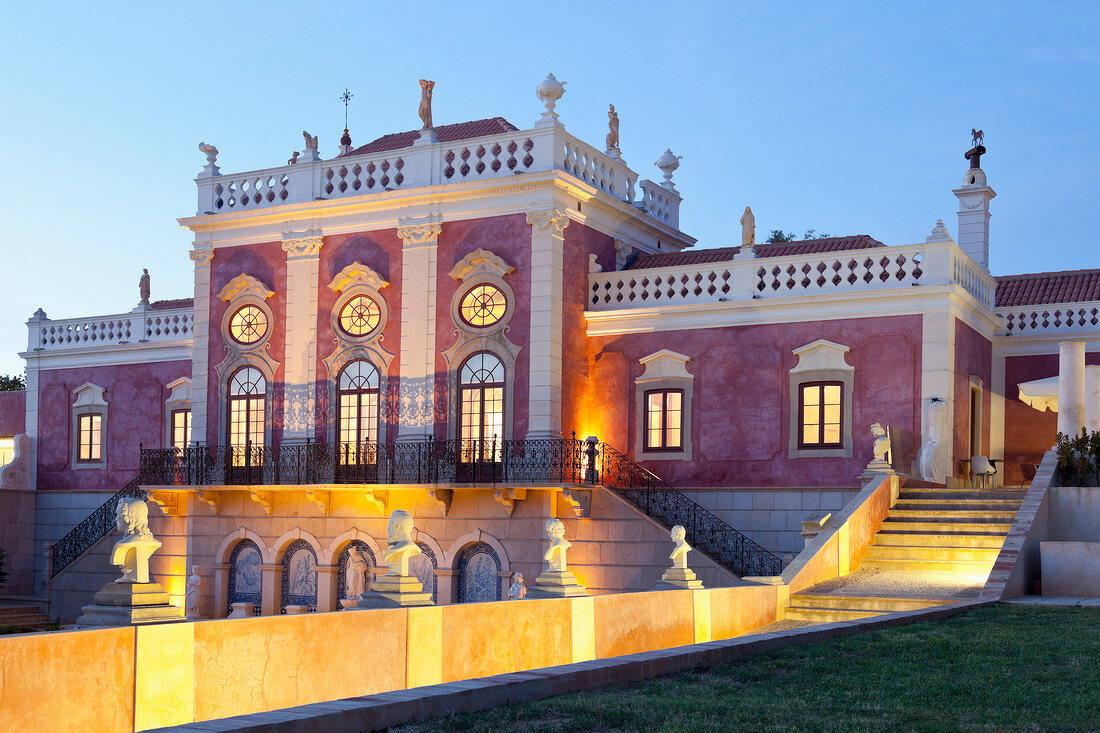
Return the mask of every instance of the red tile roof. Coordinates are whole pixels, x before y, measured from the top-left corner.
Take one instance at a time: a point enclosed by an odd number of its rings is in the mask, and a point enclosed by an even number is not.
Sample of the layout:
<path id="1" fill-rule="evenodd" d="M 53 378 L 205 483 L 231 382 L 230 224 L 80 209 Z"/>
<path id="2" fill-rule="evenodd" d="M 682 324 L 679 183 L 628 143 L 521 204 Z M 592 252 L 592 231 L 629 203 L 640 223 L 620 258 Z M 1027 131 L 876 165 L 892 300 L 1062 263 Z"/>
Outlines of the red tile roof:
<path id="1" fill-rule="evenodd" d="M 450 142 L 489 135 L 519 131 L 516 127 L 502 117 L 491 118 L 435 127 L 434 131 L 439 142 Z M 353 150 L 348 155 L 356 155 L 400 149 L 411 146 L 420 134 L 420 129 L 385 135 Z"/>
<path id="2" fill-rule="evenodd" d="M 1096 301 L 1100 300 L 1100 270 L 1093 269 L 1003 276 L 997 277 L 996 300 L 996 307 L 1009 307 L 1078 302 Z"/>
<path id="3" fill-rule="evenodd" d="M 775 257 L 862 249 L 886 246 L 866 234 L 843 237 L 834 237 L 812 240 L 756 245 L 755 250 L 759 257 Z M 727 261 L 740 251 L 740 246 L 663 254 L 640 254 L 631 265 L 629 269 L 641 269 L 658 267 L 681 266 Z"/>
<path id="4" fill-rule="evenodd" d="M 185 298 L 181 299 L 176 299 L 155 301 L 151 303 L 149 307 L 154 310 L 167 310 L 193 307 L 194 303 L 193 298 Z"/>

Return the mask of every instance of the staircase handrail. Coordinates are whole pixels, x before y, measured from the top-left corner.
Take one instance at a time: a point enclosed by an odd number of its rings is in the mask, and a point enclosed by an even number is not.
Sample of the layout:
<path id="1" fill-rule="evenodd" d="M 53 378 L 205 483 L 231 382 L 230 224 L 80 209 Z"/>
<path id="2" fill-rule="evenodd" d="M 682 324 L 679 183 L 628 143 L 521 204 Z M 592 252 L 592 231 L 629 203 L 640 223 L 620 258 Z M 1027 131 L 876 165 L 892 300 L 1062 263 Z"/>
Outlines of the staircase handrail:
<path id="1" fill-rule="evenodd" d="M 677 524 L 685 527 L 688 542 L 740 576 L 760 576 L 777 575 L 783 571 L 782 559 L 732 527 L 683 493 L 666 483 L 653 473 L 606 443 L 601 443 L 602 460 L 601 483 L 629 500 L 648 515 L 670 527 Z"/>
<path id="2" fill-rule="evenodd" d="M 146 500 L 147 492 L 140 488 L 141 475 L 140 473 L 60 539 L 52 544 L 51 578 L 55 577 L 86 553 L 116 528 L 116 511 L 119 501 L 123 498 L 132 497 Z"/>

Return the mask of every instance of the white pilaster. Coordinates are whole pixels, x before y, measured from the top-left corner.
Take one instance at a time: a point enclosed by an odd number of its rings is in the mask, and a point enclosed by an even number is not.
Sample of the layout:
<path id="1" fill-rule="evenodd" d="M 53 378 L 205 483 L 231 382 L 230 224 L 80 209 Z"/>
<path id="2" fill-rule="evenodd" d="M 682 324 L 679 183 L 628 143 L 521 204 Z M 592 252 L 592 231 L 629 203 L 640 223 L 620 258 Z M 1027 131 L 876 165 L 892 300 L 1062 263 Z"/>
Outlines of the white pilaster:
<path id="1" fill-rule="evenodd" d="M 1100 430 L 1100 366 L 1085 366 L 1085 426 L 1089 432 Z"/>
<path id="2" fill-rule="evenodd" d="M 1004 460 L 1005 422 L 1005 377 L 1006 361 L 1004 344 L 994 339 L 992 347 L 992 360 L 990 394 L 991 398 L 990 435 L 989 457 L 998 460 Z"/>
<path id="3" fill-rule="evenodd" d="M 1086 395 L 1085 378 L 1085 342 L 1060 342 L 1059 347 L 1059 359 L 1058 432 L 1071 436 L 1079 433 L 1085 424 L 1085 399 Z"/>
<path id="4" fill-rule="evenodd" d="M 429 217 L 404 220 L 399 221 L 398 233 L 403 242 L 402 263 L 401 333 L 400 356 L 400 400 L 398 441 L 416 441 L 428 439 L 434 433 L 434 409 L 436 346 L 436 303 L 437 245 L 442 223 Z"/>
<path id="5" fill-rule="evenodd" d="M 192 418 L 192 441 L 207 443 L 208 407 L 209 333 L 210 302 L 211 296 L 211 264 L 215 251 L 211 248 L 197 247 L 188 254 L 194 263 L 194 297 L 191 404 Z"/>
<path id="6" fill-rule="evenodd" d="M 564 230 L 569 223 L 568 215 L 557 208 L 528 212 L 527 221 L 531 226 L 531 276 L 529 370 L 528 438 L 560 438 L 562 421 L 562 375 Z"/>
<path id="7" fill-rule="evenodd" d="M 922 444 L 934 440 L 937 447 L 937 459 L 935 463 L 934 480 L 950 482 L 954 467 L 953 442 L 954 387 L 955 319 L 949 308 L 932 311 L 926 310 L 922 317 L 921 382 L 922 404 Z M 946 407 L 933 409 L 933 398 Z M 938 414 L 942 423 L 934 426 L 932 422 Z"/>
<path id="8" fill-rule="evenodd" d="M 323 237 L 317 232 L 292 232 L 284 234 L 282 244 L 287 260 L 286 301 L 284 384 L 284 422 L 283 441 L 290 443 L 304 442 L 315 435 L 315 395 L 319 254 L 323 244 Z"/>

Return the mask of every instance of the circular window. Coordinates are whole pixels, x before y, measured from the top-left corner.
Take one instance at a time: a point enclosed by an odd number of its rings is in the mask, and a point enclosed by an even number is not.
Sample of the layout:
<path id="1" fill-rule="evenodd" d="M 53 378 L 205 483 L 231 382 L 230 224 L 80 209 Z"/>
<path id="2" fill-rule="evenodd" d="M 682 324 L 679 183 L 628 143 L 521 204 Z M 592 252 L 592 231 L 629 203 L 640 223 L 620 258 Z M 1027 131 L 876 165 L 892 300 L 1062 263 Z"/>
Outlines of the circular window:
<path id="1" fill-rule="evenodd" d="M 348 334 L 352 336 L 363 336 L 371 332 L 378 326 L 381 319 L 381 312 L 377 302 L 364 295 L 352 297 L 341 309 L 339 319 L 341 328 Z"/>
<path id="2" fill-rule="evenodd" d="M 268 326 L 266 313 L 258 307 L 253 305 L 245 305 L 236 311 L 231 317 L 229 326 L 230 334 L 237 342 L 244 344 L 253 344 L 260 340 L 266 335 Z"/>
<path id="3" fill-rule="evenodd" d="M 483 284 L 473 288 L 463 296 L 460 307 L 460 313 L 463 320 L 472 326 L 481 327 L 491 326 L 502 319 L 506 311 L 507 301 L 503 292 L 493 285 Z"/>

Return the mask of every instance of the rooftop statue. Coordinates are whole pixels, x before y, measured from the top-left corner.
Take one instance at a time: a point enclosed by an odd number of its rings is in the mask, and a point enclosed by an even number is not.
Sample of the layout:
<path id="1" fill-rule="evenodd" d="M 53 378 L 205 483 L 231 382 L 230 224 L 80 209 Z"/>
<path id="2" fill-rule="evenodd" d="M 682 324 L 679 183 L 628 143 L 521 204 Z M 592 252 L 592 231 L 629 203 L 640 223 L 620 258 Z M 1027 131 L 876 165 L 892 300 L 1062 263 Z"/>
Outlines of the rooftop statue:
<path id="1" fill-rule="evenodd" d="M 150 305 L 150 296 L 151 292 L 150 287 L 150 277 L 147 269 L 143 269 L 143 274 L 139 280 L 139 284 L 140 304 L 146 306 Z"/>
<path id="2" fill-rule="evenodd" d="M 977 130 L 972 127 L 972 142 L 974 147 L 978 146 L 983 145 L 984 139 L 984 132 L 981 130 Z"/>
<path id="3" fill-rule="evenodd" d="M 742 228 L 742 237 L 741 241 L 742 247 L 753 247 L 755 240 L 755 218 L 750 206 L 746 206 L 744 213 L 740 220 Z"/>
<path id="4" fill-rule="evenodd" d="M 312 136 L 306 131 L 301 131 L 305 141 L 305 150 L 318 150 L 318 136 Z"/>
<path id="5" fill-rule="evenodd" d="M 608 113 L 609 123 L 609 131 L 606 137 L 606 147 L 608 151 L 617 150 L 619 146 L 619 117 L 613 104 L 610 104 Z"/>
<path id="6" fill-rule="evenodd" d="M 421 79 L 419 82 L 421 89 L 421 98 L 418 113 L 423 123 L 423 129 L 433 129 L 431 101 L 435 82 L 429 80 Z"/>
<path id="7" fill-rule="evenodd" d="M 219 151 L 215 146 L 206 144 L 205 142 L 200 142 L 198 147 L 199 151 L 205 154 L 209 165 L 214 165 Z"/>

